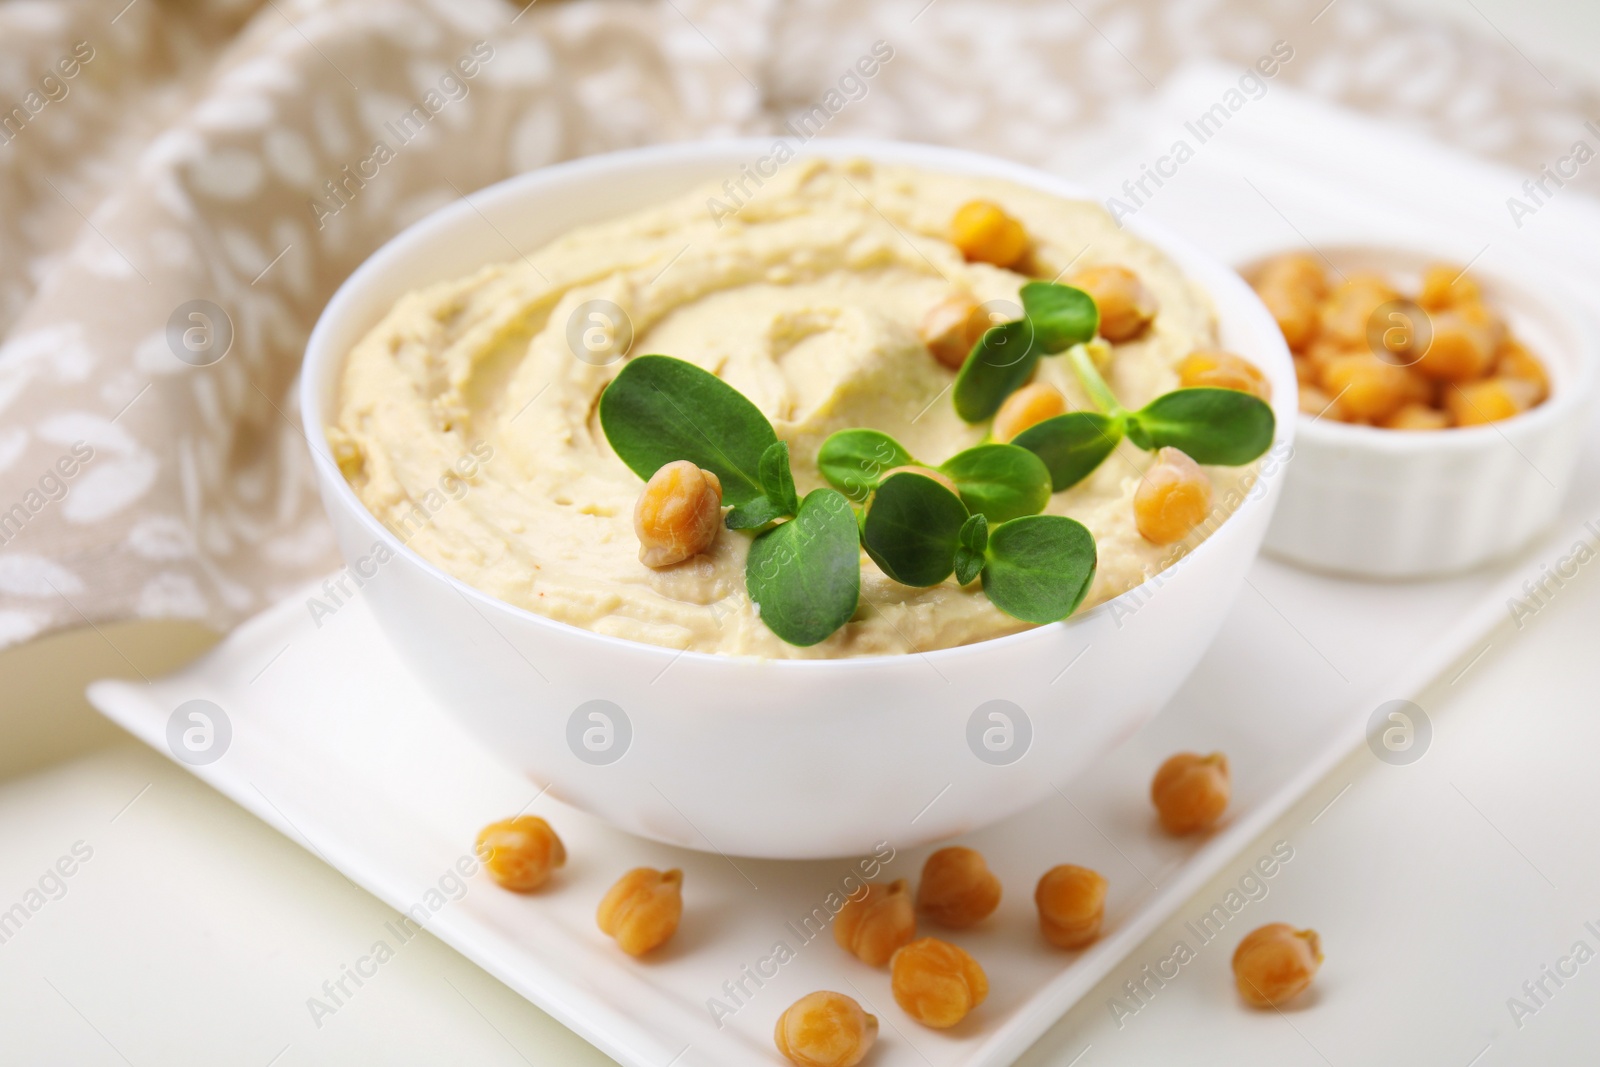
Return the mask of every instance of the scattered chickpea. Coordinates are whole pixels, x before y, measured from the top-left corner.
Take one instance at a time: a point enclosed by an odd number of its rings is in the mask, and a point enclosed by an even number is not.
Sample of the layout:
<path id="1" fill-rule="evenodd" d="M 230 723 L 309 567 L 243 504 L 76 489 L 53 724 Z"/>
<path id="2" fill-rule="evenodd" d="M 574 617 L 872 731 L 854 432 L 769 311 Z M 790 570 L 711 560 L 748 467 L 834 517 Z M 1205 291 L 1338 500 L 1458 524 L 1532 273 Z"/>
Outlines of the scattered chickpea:
<path id="1" fill-rule="evenodd" d="M 1380 424 L 1386 429 L 1410 431 L 1429 431 L 1446 429 L 1451 426 L 1451 418 L 1447 413 L 1422 403 L 1407 403 Z"/>
<path id="2" fill-rule="evenodd" d="M 1456 426 L 1462 427 L 1482 425 L 1507 419 L 1528 410 L 1536 402 L 1537 388 L 1533 383 L 1509 378 L 1494 378 L 1446 387 L 1445 407 Z"/>
<path id="3" fill-rule="evenodd" d="M 936 469 L 917 465 L 904 465 L 886 470 L 880 480 L 880 484 L 891 476 L 900 473 L 911 473 L 920 475 L 934 480 L 954 494 L 959 495 L 959 490 L 955 482 L 943 472 Z"/>
<path id="4" fill-rule="evenodd" d="M 1319 334 L 1327 340 L 1353 348 L 1366 349 L 1368 326 L 1374 312 L 1383 304 L 1400 299 L 1400 294 L 1380 276 L 1370 273 L 1355 273 L 1333 288 L 1321 308 Z"/>
<path id="5" fill-rule="evenodd" d="M 1143 332 L 1154 319 L 1159 309 L 1159 300 L 1133 271 L 1118 265 L 1100 265 L 1081 269 L 1067 279 L 1066 284 L 1087 292 L 1094 300 L 1099 311 L 1099 334 L 1109 342 L 1119 343 L 1133 339 Z"/>
<path id="6" fill-rule="evenodd" d="M 1249 1005 L 1262 1008 L 1280 1006 L 1308 987 L 1323 959 L 1318 935 L 1313 930 L 1297 930 L 1285 923 L 1271 923 L 1251 932 L 1239 944 L 1231 961 L 1239 993 Z"/>
<path id="7" fill-rule="evenodd" d="M 1431 343 L 1414 365 L 1420 374 L 1437 381 L 1461 383 L 1480 378 L 1489 370 L 1503 335 L 1503 325 L 1481 305 L 1459 305 L 1431 315 L 1432 332 Z"/>
<path id="8" fill-rule="evenodd" d="M 602 932 L 614 938 L 623 950 L 633 956 L 642 956 L 670 939 L 678 927 L 682 911 L 682 871 L 675 868 L 664 872 L 641 866 L 629 871 L 613 885 L 602 900 L 597 911 L 597 922 Z"/>
<path id="9" fill-rule="evenodd" d="M 1186 752 L 1169 757 L 1158 769 L 1151 783 L 1151 798 L 1164 829 L 1175 836 L 1208 829 L 1221 817 L 1231 798 L 1231 779 L 1227 757 L 1218 751 L 1205 756 Z"/>
<path id="10" fill-rule="evenodd" d="M 887 885 L 871 884 L 861 898 L 848 900 L 835 918 L 833 926 L 834 937 L 838 945 L 871 966 L 881 966 L 887 963 L 896 951 L 915 937 L 915 918 L 913 902 L 906 879 L 899 879 Z"/>
<path id="11" fill-rule="evenodd" d="M 926 1026 L 942 1029 L 954 1026 L 987 998 L 988 982 L 982 967 L 967 953 L 956 946 L 932 937 L 925 937 L 911 942 L 898 950 L 891 959 L 891 988 L 896 1001 L 907 1013 Z"/>
<path id="12" fill-rule="evenodd" d="M 1535 386 L 1534 404 L 1542 403 L 1549 396 L 1549 378 L 1541 362 L 1524 346 L 1514 339 L 1508 338 L 1501 346 L 1493 372 L 1494 376 L 1529 382 Z"/>
<path id="13" fill-rule="evenodd" d="M 951 240 L 967 260 L 983 262 L 1004 268 L 1013 267 L 1026 256 L 1030 248 L 1030 240 L 1023 225 L 993 201 L 979 199 L 966 202 L 956 211 L 951 224 Z"/>
<path id="14" fill-rule="evenodd" d="M 1189 456 L 1176 448 L 1164 447 L 1158 451 L 1155 463 L 1147 469 L 1134 495 L 1134 510 L 1137 529 L 1146 540 L 1159 545 L 1171 544 L 1181 540 L 1203 521 L 1211 509 L 1212 489 L 1207 475 Z"/>
<path id="15" fill-rule="evenodd" d="M 1201 349 L 1189 354 L 1178 366 L 1180 385 L 1184 387 L 1210 387 L 1232 389 L 1249 393 L 1270 402 L 1271 386 L 1263 373 L 1255 365 L 1232 353 L 1217 350 Z"/>
<path id="16" fill-rule="evenodd" d="M 876 1041 L 879 1028 L 878 1018 L 864 1011 L 853 998 L 836 992 L 817 991 L 800 998 L 780 1015 L 775 1027 L 774 1039 L 779 1052 L 799 1067 L 853 1067 L 861 1062 Z"/>
<path id="17" fill-rule="evenodd" d="M 565 865 L 566 855 L 564 845 L 545 819 L 535 816 L 523 815 L 489 824 L 476 837 L 476 851 L 494 881 L 506 889 L 523 893 L 532 892 L 546 883 L 554 870 Z"/>
<path id="18" fill-rule="evenodd" d="M 933 356 L 942 364 L 952 370 L 959 370 L 978 341 L 991 325 L 991 317 L 969 294 L 955 294 L 931 307 L 925 315 L 919 328 L 919 335 Z"/>
<path id="19" fill-rule="evenodd" d="M 971 926 L 985 918 L 998 907 L 1002 893 L 1000 881 L 989 869 L 981 853 L 967 847 L 953 846 L 937 850 L 929 856 L 923 867 L 917 897 L 917 908 L 939 925 L 957 929 Z"/>
<path id="20" fill-rule="evenodd" d="M 649 479 L 636 504 L 634 516 L 635 531 L 640 542 L 640 559 L 645 565 L 656 568 L 672 565 L 706 551 L 714 542 L 722 526 L 721 505 L 722 490 L 718 476 L 686 460 L 665 464 Z"/>
<path id="21" fill-rule="evenodd" d="M 1054 867 L 1041 877 L 1034 894 L 1043 935 L 1050 944 L 1063 949 L 1078 949 L 1098 938 L 1103 917 L 1108 884 L 1105 878 L 1093 870 L 1069 864 Z"/>
<path id="22" fill-rule="evenodd" d="M 1331 359 L 1323 369 L 1320 380 L 1322 389 L 1338 399 L 1341 411 L 1349 418 L 1365 421 L 1378 421 L 1388 417 L 1406 401 L 1411 374 L 1405 368 L 1393 365 L 1369 353 L 1354 353 Z"/>
<path id="23" fill-rule="evenodd" d="M 1059 389 L 1046 383 L 1035 382 L 1024 386 L 1006 398 L 994 418 L 993 433 L 996 440 L 1007 443 L 1025 430 L 1047 419 L 1065 413 L 1068 402 Z"/>
<path id="24" fill-rule="evenodd" d="M 1436 311 L 1463 304 L 1481 303 L 1481 292 L 1476 282 L 1465 275 L 1464 271 L 1452 265 L 1434 264 L 1425 271 L 1417 303 L 1428 311 Z"/>

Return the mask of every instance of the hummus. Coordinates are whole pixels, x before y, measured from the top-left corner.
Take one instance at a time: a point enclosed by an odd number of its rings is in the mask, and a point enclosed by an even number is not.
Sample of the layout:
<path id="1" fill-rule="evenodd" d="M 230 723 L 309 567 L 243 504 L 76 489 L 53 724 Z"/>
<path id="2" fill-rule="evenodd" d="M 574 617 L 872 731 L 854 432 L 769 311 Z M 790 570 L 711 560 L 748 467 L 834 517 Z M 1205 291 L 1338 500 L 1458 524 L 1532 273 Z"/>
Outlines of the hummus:
<path id="1" fill-rule="evenodd" d="M 991 198 L 1024 223 L 1035 244 L 1034 267 L 1046 280 L 1071 267 L 1113 262 L 1133 269 L 1160 298 L 1160 314 L 1143 338 L 1116 347 L 1107 380 L 1130 409 L 1178 385 L 1174 366 L 1190 350 L 1216 343 L 1211 303 L 1160 252 L 1120 229 L 1097 204 L 1064 200 L 1009 183 L 870 164 L 807 159 L 791 162 L 732 215 L 717 205 L 726 193 L 713 187 L 607 224 L 582 228 L 529 255 L 405 295 L 349 355 L 329 441 L 347 479 L 366 506 L 415 551 L 454 576 L 513 605 L 599 633 L 677 649 L 782 658 L 908 653 L 961 645 L 1030 628 L 993 607 L 977 585 L 910 588 L 887 579 L 863 553 L 861 607 L 846 627 L 810 649 L 789 646 L 766 628 L 746 593 L 744 565 L 751 534 L 723 530 L 711 552 L 657 571 L 641 564 L 631 516 L 643 483 L 612 453 L 595 414 L 599 395 L 623 364 L 592 343 L 615 305 L 631 324 L 631 354 L 662 353 L 692 362 L 724 378 L 761 408 L 790 447 L 800 493 L 823 484 L 814 462 L 820 443 L 835 430 L 865 426 L 892 434 L 922 462 L 937 463 L 985 438 L 986 427 L 963 424 L 949 401 L 953 374 L 929 355 L 916 330 L 926 310 L 958 288 L 1015 306 L 1024 275 L 965 260 L 943 236 L 957 206 L 976 197 Z M 1089 479 L 1051 498 L 1046 511 L 1079 519 L 1096 537 L 1100 564 L 1084 609 L 1122 593 L 1178 559 L 1216 525 L 1209 521 L 1178 546 L 1153 546 L 1135 528 L 1131 499 L 1151 455 L 1125 442 Z M 1091 407 L 1064 358 L 1045 358 L 1037 376 L 1063 390 L 1073 409 Z M 1241 500 L 1255 468 L 1208 468 L 1219 506 Z"/>

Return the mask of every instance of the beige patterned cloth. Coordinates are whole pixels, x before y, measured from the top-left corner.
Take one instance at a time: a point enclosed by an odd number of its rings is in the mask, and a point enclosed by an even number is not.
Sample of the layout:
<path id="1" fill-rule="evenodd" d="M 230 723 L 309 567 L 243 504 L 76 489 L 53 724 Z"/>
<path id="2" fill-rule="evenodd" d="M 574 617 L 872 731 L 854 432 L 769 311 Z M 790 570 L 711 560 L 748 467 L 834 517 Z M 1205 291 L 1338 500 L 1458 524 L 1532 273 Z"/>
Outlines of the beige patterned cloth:
<path id="1" fill-rule="evenodd" d="M 1406 19 L 1356 0 L 964 0 L 545 0 L 526 6 L 499 0 L 0 0 L 0 603 L 0 647 L 61 626 L 135 617 L 187 617 L 225 629 L 338 563 L 315 493 L 293 393 L 303 345 L 324 301 L 365 256 L 407 224 L 466 192 L 557 160 L 660 141 L 774 132 L 803 115 L 823 134 L 881 136 L 958 145 L 1067 171 L 1184 60 L 1205 54 L 1248 65 L 1280 39 L 1296 49 L 1283 80 L 1524 169 L 1530 176 L 1571 148 L 1600 97 L 1551 77 L 1509 45 Z M 869 82 L 849 73 L 878 40 L 895 54 Z"/>

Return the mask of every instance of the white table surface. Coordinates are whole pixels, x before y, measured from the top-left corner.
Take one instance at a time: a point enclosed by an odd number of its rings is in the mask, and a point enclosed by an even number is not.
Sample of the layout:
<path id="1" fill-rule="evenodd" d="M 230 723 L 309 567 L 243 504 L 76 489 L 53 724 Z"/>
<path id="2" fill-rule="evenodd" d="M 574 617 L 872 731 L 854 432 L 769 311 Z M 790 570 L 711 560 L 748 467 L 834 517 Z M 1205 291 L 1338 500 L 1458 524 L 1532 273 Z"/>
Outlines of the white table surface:
<path id="1" fill-rule="evenodd" d="M 1506 1003 L 1558 962 L 1580 940 L 1599 953 L 1600 877 L 1600 581 L 1588 566 L 1521 630 L 1505 625 L 1481 660 L 1460 666 L 1421 698 L 1436 731 L 1426 756 L 1410 766 L 1386 766 L 1363 748 L 1350 757 L 1074 1009 L 1021 1062 L 1026 1065 L 1247 1064 L 1301 1065 L 1569 1065 L 1600 1063 L 1600 956 L 1582 966 L 1518 1024 Z M 15 650 L 0 675 L 0 777 L 0 855 L 0 912 L 11 907 L 80 840 L 94 852 L 23 928 L 0 943 L 0 1065 L 372 1064 L 583 1065 L 610 1061 L 426 932 L 406 944 L 338 1013 L 315 1025 L 305 1001 L 381 935 L 393 912 L 338 873 L 159 756 L 94 723 L 70 687 L 98 673 L 128 673 L 124 653 L 150 671 L 136 631 L 116 629 L 117 653 L 92 633 L 54 650 L 47 678 L 16 689 L 17 676 L 40 673 Z M 1142 969 L 1167 955 L 1185 920 L 1207 911 L 1275 840 L 1291 841 L 1296 855 L 1249 915 L 1316 927 L 1328 956 L 1313 993 L 1284 1014 L 1243 1010 L 1230 987 L 1230 936 L 1209 947 L 1120 1025 L 1108 1005 Z M 1537 0 L 1511 25 L 1519 45 L 1581 59 L 1599 43 L 1587 4 Z M 1431 12 L 1446 0 L 1406 0 Z M 1549 20 L 1564 30 L 1540 40 Z M 172 648 L 195 642 L 162 634 Z M 1484 0 L 1492 17 L 1507 7 Z"/>
<path id="2" fill-rule="evenodd" d="M 1600 581 L 1587 568 L 1519 632 L 1507 622 L 1481 660 L 1457 668 L 1419 701 L 1434 721 L 1433 744 L 1415 765 L 1390 767 L 1362 749 L 1345 762 L 1057 1025 L 1022 1062 L 1026 1064 L 1468 1064 L 1592 1064 L 1600 1047 L 1600 959 L 1586 964 L 1518 1028 L 1505 1002 L 1582 940 L 1600 950 L 1600 930 L 1599 724 L 1594 695 L 1600 688 Z M 601 1064 L 609 1061 L 427 933 L 408 943 L 336 1014 L 315 1025 L 305 1001 L 381 935 L 393 912 L 317 859 L 152 752 L 120 741 L 0 785 L 0 909 L 9 907 L 79 840 L 94 850 L 60 895 L 0 946 L 0 1064 L 152 1064 Z M 1285 920 L 1319 929 L 1329 957 L 1312 995 L 1283 1015 L 1240 1007 L 1228 980 L 1229 937 L 1206 949 L 1120 1027 L 1107 1004 L 1143 966 L 1168 955 L 1184 921 L 1209 909 L 1272 842 L 1283 839 L 1296 851 L 1250 919 Z"/>

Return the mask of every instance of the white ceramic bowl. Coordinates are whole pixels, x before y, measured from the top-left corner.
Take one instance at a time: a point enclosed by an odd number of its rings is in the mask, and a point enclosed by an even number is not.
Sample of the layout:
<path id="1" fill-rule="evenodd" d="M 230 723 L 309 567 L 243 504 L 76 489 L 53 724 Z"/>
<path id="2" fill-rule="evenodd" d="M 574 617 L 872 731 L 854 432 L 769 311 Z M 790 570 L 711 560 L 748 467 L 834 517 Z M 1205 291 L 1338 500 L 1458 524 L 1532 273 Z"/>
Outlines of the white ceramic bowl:
<path id="1" fill-rule="evenodd" d="M 1476 265 L 1471 269 L 1489 304 L 1506 317 L 1513 333 L 1544 361 L 1551 379 L 1551 397 L 1529 412 L 1494 425 L 1433 432 L 1398 432 L 1300 416 L 1293 465 L 1266 540 L 1267 552 L 1298 564 L 1339 574 L 1383 578 L 1418 578 L 1456 573 L 1510 554 L 1527 544 L 1554 521 L 1571 480 L 1596 383 L 1597 350 L 1594 328 L 1577 297 L 1569 295 L 1562 280 L 1526 262 L 1509 266 Z M 1320 251 L 1340 272 L 1377 271 L 1397 283 L 1403 292 L 1417 292 L 1423 269 L 1441 258 L 1422 249 L 1364 246 L 1321 247 Z"/>
<path id="2" fill-rule="evenodd" d="M 983 643 L 920 654 L 835 660 L 774 661 L 690 653 L 598 635 L 509 605 L 458 581 L 402 545 L 359 501 L 329 456 L 324 434 L 347 353 L 404 292 L 537 247 L 576 226 L 617 217 L 733 174 L 771 151 L 770 140 L 669 145 L 585 159 L 516 177 L 438 211 L 393 239 L 347 280 L 327 306 L 308 344 L 300 398 L 323 498 L 347 559 L 369 561 L 378 543 L 394 555 L 362 587 L 377 618 L 424 685 L 491 749 L 565 801 L 632 832 L 676 845 L 739 855 L 797 858 L 862 854 L 881 841 L 906 848 L 986 825 L 1040 801 L 1156 713 L 1166 703 L 1209 645 L 1260 546 L 1275 501 L 1278 478 L 1270 476 L 1196 551 L 1154 583 L 1069 620 Z M 1232 270 L 1154 227 L 1130 222 L 1130 228 L 1162 248 L 1214 299 L 1224 344 L 1262 366 L 1276 390 L 1277 456 L 1287 453 L 1295 429 L 1293 367 L 1273 319 Z M 1086 195 L 1066 182 L 1022 166 L 963 152 L 897 143 L 828 140 L 803 151 L 1002 178 L 1068 198 Z M 603 746 L 608 720 L 612 731 L 604 765 L 580 741 L 585 728 Z M 1010 701 L 1010 748 L 1003 721 L 989 718 L 991 701 Z M 968 743 L 988 729 L 1001 752 Z"/>

